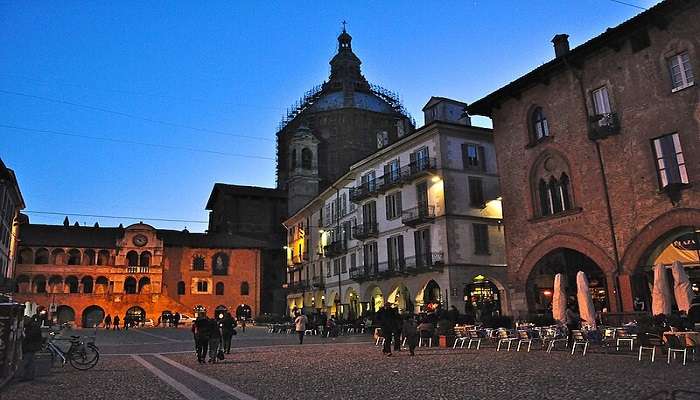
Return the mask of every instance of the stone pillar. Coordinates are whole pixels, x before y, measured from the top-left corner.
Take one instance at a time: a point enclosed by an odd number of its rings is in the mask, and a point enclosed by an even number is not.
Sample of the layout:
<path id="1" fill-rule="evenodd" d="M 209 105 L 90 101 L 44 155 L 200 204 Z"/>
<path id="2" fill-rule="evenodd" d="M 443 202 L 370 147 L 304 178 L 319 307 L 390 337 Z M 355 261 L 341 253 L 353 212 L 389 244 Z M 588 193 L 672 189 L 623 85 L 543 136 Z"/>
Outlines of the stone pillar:
<path id="1" fill-rule="evenodd" d="M 631 275 L 627 274 L 620 274 L 619 279 L 619 288 L 621 292 L 622 304 L 622 312 L 634 312 L 632 283 L 632 279 Z"/>

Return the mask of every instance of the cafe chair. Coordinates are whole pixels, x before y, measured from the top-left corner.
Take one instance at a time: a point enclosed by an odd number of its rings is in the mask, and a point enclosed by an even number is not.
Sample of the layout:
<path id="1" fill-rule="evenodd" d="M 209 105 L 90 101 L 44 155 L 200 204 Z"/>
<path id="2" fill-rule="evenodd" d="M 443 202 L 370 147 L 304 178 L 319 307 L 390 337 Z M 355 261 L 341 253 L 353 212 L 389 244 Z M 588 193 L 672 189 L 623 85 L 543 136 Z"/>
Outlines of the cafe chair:
<path id="1" fill-rule="evenodd" d="M 507 351 L 510 351 L 512 343 L 518 340 L 520 338 L 517 336 L 511 336 L 507 330 L 503 329 L 502 329 L 498 331 L 498 336 L 497 351 L 500 351 L 502 344 L 505 343 L 507 344 Z"/>
<path id="2" fill-rule="evenodd" d="M 458 342 L 460 342 L 460 348 L 463 348 L 464 346 L 465 341 L 469 339 L 469 336 L 467 335 L 462 331 L 455 330 L 456 336 L 453 347 L 453 349 L 456 349 Z"/>
<path id="3" fill-rule="evenodd" d="M 637 336 L 629 333 L 626 329 L 618 329 L 616 335 L 616 351 L 619 351 L 621 343 L 629 343 L 630 351 L 633 351 L 634 342 Z"/>
<path id="4" fill-rule="evenodd" d="M 638 361 L 642 361 L 643 352 L 647 350 L 651 350 L 651 362 L 653 363 L 655 359 L 656 349 L 658 347 L 664 348 L 664 342 L 660 336 L 648 333 L 644 333 L 639 335 L 639 341 L 640 345 L 638 355 Z"/>
<path id="5" fill-rule="evenodd" d="M 546 331 L 546 335 L 543 339 L 543 347 L 546 342 L 547 344 L 547 348 L 546 352 L 551 354 L 551 351 L 555 349 L 557 343 L 563 343 L 566 348 L 568 345 L 568 341 L 566 335 L 559 329 L 555 328 L 551 328 Z"/>
<path id="6" fill-rule="evenodd" d="M 433 336 L 433 332 L 428 330 L 423 330 L 419 331 L 419 342 L 418 347 L 422 347 L 423 346 L 423 342 L 424 340 L 428 343 L 428 347 L 432 347 Z"/>
<path id="7" fill-rule="evenodd" d="M 667 335 L 666 338 L 668 347 L 667 354 L 667 364 L 670 364 L 671 360 L 671 355 L 673 354 L 675 360 L 677 354 L 679 353 L 683 354 L 682 365 L 686 366 L 687 354 L 689 351 L 693 352 L 693 360 L 694 358 L 694 348 L 686 346 L 685 339 L 675 335 Z"/>
<path id="8" fill-rule="evenodd" d="M 482 338 L 483 338 L 483 334 L 479 331 L 475 330 L 471 331 L 468 331 L 469 339 L 469 341 L 467 347 L 469 349 L 471 349 L 472 343 L 476 343 L 476 350 L 479 350 Z"/>
<path id="9" fill-rule="evenodd" d="M 524 331 L 518 331 L 518 337 L 519 337 L 517 346 L 516 351 L 519 352 L 522 344 L 525 343 L 527 344 L 527 352 L 529 353 L 531 348 L 532 342 L 535 338 L 529 332 L 522 330 Z"/>
<path id="10" fill-rule="evenodd" d="M 589 341 L 584 335 L 581 330 L 572 330 L 570 334 L 573 336 L 572 348 L 571 355 L 575 353 L 577 346 L 583 346 L 583 351 L 582 355 L 585 356 L 589 345 Z"/>

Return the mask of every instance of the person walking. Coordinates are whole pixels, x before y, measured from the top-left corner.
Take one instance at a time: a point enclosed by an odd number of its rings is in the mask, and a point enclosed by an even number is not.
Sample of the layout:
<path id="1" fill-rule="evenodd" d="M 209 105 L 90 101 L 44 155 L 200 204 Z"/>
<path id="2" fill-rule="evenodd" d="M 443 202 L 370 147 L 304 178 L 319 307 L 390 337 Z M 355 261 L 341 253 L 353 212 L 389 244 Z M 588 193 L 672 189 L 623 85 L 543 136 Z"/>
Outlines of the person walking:
<path id="1" fill-rule="evenodd" d="M 205 363 L 208 349 L 209 338 L 211 329 L 210 328 L 210 323 L 205 313 L 201 313 L 193 323 L 191 328 L 193 333 L 198 362 L 201 363 Z"/>
<path id="2" fill-rule="evenodd" d="M 405 339 L 409 349 L 411 357 L 415 355 L 415 349 L 418 343 L 418 339 L 419 335 L 417 327 L 418 327 L 418 324 L 414 314 L 409 314 L 406 318 L 403 323 L 402 330 L 402 335 Z"/>
<path id="3" fill-rule="evenodd" d="M 104 321 L 106 331 L 107 330 L 109 330 L 111 326 L 112 320 L 112 319 L 109 313 L 105 318 Z"/>
<path id="4" fill-rule="evenodd" d="M 575 301 L 569 300 L 567 303 L 567 307 L 565 315 L 565 322 L 567 330 L 567 345 L 570 349 L 574 340 L 573 336 L 572 331 L 580 329 L 580 325 L 581 321 L 580 316 L 577 309 L 577 305 Z"/>
<path id="5" fill-rule="evenodd" d="M 306 328 L 306 326 L 308 322 L 308 318 L 303 313 L 299 312 L 298 313 L 294 321 L 295 325 L 295 329 L 297 334 L 299 338 L 299 345 L 303 344 L 303 340 Z"/>
<path id="6" fill-rule="evenodd" d="M 208 346 L 209 348 L 209 363 L 216 363 L 220 353 L 223 357 L 223 352 L 221 352 L 220 347 L 222 336 L 222 332 L 219 323 L 215 318 L 209 319 L 210 331 Z"/>
<path id="7" fill-rule="evenodd" d="M 120 330 L 119 326 L 120 324 L 120 319 L 118 315 L 115 315 L 113 322 L 114 330 Z"/>
<path id="8" fill-rule="evenodd" d="M 180 312 L 176 312 L 173 318 L 174 327 L 177 328 L 179 328 L 178 327 L 181 317 L 179 313 Z"/>
<path id="9" fill-rule="evenodd" d="M 243 317 L 241 319 L 241 327 L 242 333 L 245 333 L 246 325 L 246 319 L 247 318 Z"/>
<path id="10" fill-rule="evenodd" d="M 390 303 L 386 302 L 377 314 L 376 319 L 381 330 L 382 337 L 384 338 L 383 354 L 387 356 L 392 356 L 391 346 L 392 338 L 396 341 L 400 340 L 396 337 L 396 333 L 401 328 L 397 326 L 399 318 L 397 310 L 392 307 Z"/>
<path id="11" fill-rule="evenodd" d="M 131 319 L 129 315 L 125 315 L 123 319 L 124 330 L 127 331 L 128 331 L 130 323 L 131 323 Z"/>
<path id="12" fill-rule="evenodd" d="M 230 354 L 230 352 L 232 337 L 234 335 L 236 323 L 235 319 L 229 313 L 226 314 L 219 324 L 221 329 L 223 345 L 223 350 L 226 354 Z"/>
<path id="13" fill-rule="evenodd" d="M 22 359 L 20 381 L 31 381 L 34 379 L 36 367 L 34 361 L 36 352 L 40 351 L 43 343 L 43 339 L 40 327 L 41 323 L 37 315 L 33 317 L 24 316 L 24 335 L 22 343 Z"/>

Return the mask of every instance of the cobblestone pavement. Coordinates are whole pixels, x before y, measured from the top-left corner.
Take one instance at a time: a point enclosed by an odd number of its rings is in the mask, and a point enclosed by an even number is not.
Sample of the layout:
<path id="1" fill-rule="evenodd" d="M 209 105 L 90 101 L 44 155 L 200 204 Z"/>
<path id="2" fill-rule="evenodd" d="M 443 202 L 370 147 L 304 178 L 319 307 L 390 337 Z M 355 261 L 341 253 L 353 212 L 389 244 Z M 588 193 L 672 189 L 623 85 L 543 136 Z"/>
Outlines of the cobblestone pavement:
<path id="1" fill-rule="evenodd" d="M 497 352 L 490 346 L 480 350 L 421 348 L 413 358 L 404 351 L 385 358 L 368 336 L 343 337 L 333 341 L 310 336 L 303 346 L 294 345 L 295 339 L 292 335 L 267 334 L 259 328 L 238 336 L 235 351 L 219 364 L 198 365 L 191 348 L 178 352 L 171 348 L 189 338 L 189 333 L 160 330 L 146 331 L 172 340 L 155 337 L 141 355 L 105 356 L 95 369 L 85 372 L 72 370 L 69 366 L 54 369 L 52 375 L 41 378 L 32 384 L 13 384 L 0 393 L 2 399 L 40 399 L 68 393 L 75 399 L 113 399 L 124 397 L 131 399 L 184 399 L 191 400 L 214 399 L 395 399 L 399 398 L 480 399 L 539 399 L 560 398 L 661 399 L 666 397 L 654 394 L 664 390 L 682 389 L 700 393 L 700 361 L 690 362 L 684 367 L 677 362 L 667 366 L 664 353 L 653 365 L 648 360 L 639 364 L 634 353 L 625 352 L 606 354 L 593 352 L 584 357 L 557 350 L 550 354 L 534 349 L 531 353 Z M 134 344 L 151 337 L 131 331 L 121 337 L 109 333 L 98 337 L 102 348 Z M 699 393 L 676 397 L 682 399 L 700 398 Z"/>

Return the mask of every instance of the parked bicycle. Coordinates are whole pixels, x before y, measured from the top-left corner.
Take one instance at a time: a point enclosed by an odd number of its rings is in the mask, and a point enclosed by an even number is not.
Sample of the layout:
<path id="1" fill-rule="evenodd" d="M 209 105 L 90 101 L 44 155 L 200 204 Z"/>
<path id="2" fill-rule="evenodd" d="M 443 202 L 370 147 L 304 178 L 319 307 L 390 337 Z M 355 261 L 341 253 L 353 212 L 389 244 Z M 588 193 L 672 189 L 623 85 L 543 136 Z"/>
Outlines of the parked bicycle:
<path id="1" fill-rule="evenodd" d="M 61 360 L 62 365 L 65 365 L 67 361 L 74 368 L 80 370 L 88 370 L 94 367 L 99 360 L 99 351 L 97 347 L 94 343 L 95 338 L 84 337 L 72 335 L 69 338 L 57 337 L 55 332 L 51 332 L 46 348 L 52 354 L 52 364 L 57 359 Z M 70 345 L 67 350 L 64 350 L 55 343 L 59 341 L 69 341 Z"/>

